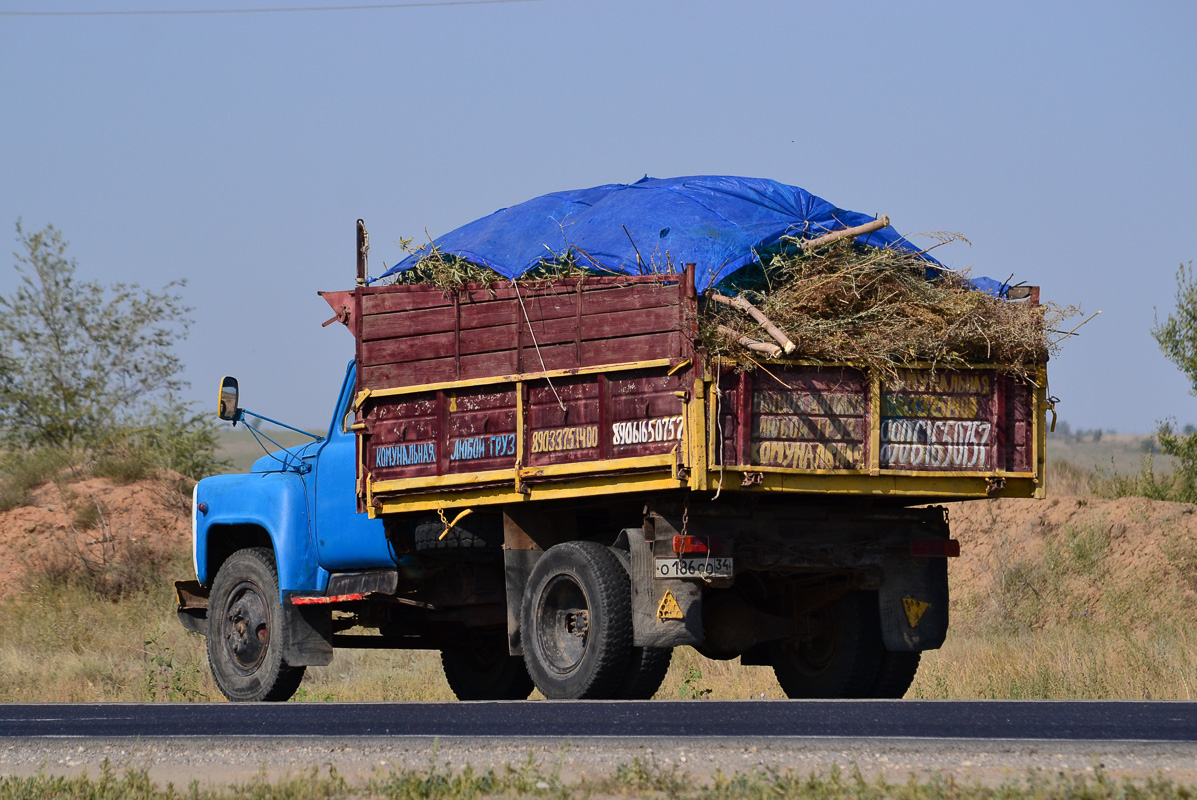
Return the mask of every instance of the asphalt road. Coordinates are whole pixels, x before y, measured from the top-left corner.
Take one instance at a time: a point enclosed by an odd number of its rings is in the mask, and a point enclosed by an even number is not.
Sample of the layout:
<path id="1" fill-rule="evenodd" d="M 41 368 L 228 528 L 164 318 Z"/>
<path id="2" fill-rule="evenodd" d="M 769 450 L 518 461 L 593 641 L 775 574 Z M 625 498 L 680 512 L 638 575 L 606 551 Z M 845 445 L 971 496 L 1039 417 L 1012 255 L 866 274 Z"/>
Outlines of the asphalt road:
<path id="1" fill-rule="evenodd" d="M 827 738 L 1182 742 L 1197 743 L 1197 702 L 1142 701 L 743 701 L 537 702 L 425 703 L 141 704 L 0 704 L 0 738 L 39 737 L 100 739 L 114 737 L 414 737 L 517 737 L 710 739 L 790 737 Z"/>

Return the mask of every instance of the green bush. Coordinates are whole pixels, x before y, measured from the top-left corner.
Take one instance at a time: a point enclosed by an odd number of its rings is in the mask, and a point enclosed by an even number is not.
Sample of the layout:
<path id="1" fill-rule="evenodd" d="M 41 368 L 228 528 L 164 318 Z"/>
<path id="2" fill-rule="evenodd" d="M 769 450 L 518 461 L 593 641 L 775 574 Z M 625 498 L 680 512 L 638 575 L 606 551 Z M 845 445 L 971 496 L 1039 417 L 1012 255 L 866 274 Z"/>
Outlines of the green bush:
<path id="1" fill-rule="evenodd" d="M 50 449 L 14 450 L 0 455 L 0 513 L 27 504 L 30 492 L 54 478 L 69 466 L 71 459 L 69 454 L 61 449 L 49 448 Z"/>

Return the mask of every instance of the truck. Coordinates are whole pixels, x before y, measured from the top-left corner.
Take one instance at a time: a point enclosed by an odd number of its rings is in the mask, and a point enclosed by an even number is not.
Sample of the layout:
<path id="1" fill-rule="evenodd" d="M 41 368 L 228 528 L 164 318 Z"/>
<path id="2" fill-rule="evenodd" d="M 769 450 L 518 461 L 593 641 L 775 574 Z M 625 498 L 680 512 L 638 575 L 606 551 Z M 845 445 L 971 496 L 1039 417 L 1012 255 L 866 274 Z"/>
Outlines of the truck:
<path id="1" fill-rule="evenodd" d="M 755 368 L 704 348 L 694 264 L 675 272 L 468 284 L 452 292 L 430 285 L 377 285 L 365 280 L 361 221 L 356 288 L 322 294 L 356 343 L 324 437 L 262 457 L 247 474 L 207 477 L 194 487 L 194 579 L 176 583 L 181 624 L 204 635 L 215 684 L 232 701 L 278 701 L 293 696 L 308 666 L 329 665 L 339 647 L 438 650 L 449 686 L 460 700 L 526 700 L 534 688 L 550 699 L 647 699 L 662 685 L 674 647 L 691 646 L 705 657 L 770 667 L 789 698 L 899 698 L 908 690 L 924 651 L 942 646 L 949 623 L 948 560 L 961 552 L 950 532 L 947 505 L 961 500 L 1044 495 L 1046 371 L 1018 378 L 984 362 L 950 370 L 913 363 L 894 375 L 849 363 L 812 362 L 782 354 Z M 219 417 L 235 423 L 245 418 L 235 378 L 221 383 Z M 1021 287 L 1010 302 L 1038 303 L 1038 288 Z"/>

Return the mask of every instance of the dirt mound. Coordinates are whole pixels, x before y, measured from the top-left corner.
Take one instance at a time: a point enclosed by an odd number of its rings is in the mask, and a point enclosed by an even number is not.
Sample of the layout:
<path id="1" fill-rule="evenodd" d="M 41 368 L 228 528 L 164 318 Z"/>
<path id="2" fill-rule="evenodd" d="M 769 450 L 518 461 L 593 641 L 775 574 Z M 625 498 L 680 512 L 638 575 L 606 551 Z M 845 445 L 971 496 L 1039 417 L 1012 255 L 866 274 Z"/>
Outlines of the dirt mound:
<path id="1" fill-rule="evenodd" d="M 1011 613 L 1011 597 L 1038 595 L 1033 624 L 1046 627 L 1078 615 L 1111 613 L 1110 598 L 1180 597 L 1190 606 L 1197 601 L 1197 506 L 1132 498 L 1110 500 L 1090 497 L 1060 496 L 1044 500 L 998 499 L 949 505 L 953 536 L 961 541 L 961 557 L 949 561 L 954 624 L 967 623 L 971 616 Z M 184 479 L 177 477 L 119 485 L 98 477 L 65 485 L 47 484 L 33 492 L 30 504 L 0 514 L 0 599 L 23 589 L 33 575 L 120 566 L 139 559 L 170 557 L 190 548 L 189 496 L 177 488 Z M 1056 588 L 1046 597 L 1044 586 Z"/>
<path id="2" fill-rule="evenodd" d="M 1011 598 L 1021 594 L 1036 595 L 1036 626 L 1051 626 L 1073 617 L 1117 613 L 1117 608 L 1150 607 L 1153 599 L 1180 597 L 1189 605 L 1197 599 L 1197 505 L 1155 501 L 1142 498 L 1101 499 L 1092 497 L 1058 496 L 1044 500 L 998 499 L 954 504 L 948 508 L 953 536 L 961 541 L 961 558 L 949 561 L 954 612 L 1008 612 Z"/>
<path id="3" fill-rule="evenodd" d="M 185 478 L 171 474 L 159 480 L 145 480 L 121 486 L 99 477 L 62 485 L 49 483 L 33 491 L 29 504 L 0 514 L 0 599 L 24 589 L 35 575 L 129 568 L 145 560 L 163 560 L 190 548 L 189 497 L 180 490 Z"/>

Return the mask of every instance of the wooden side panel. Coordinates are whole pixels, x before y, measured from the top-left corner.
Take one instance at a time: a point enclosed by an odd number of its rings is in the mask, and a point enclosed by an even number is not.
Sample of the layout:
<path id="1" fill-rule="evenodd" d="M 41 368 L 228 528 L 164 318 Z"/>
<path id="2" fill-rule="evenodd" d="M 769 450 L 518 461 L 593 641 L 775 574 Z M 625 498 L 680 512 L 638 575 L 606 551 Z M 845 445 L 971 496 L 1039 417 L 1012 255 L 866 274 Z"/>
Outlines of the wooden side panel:
<path id="1" fill-rule="evenodd" d="M 396 286 L 359 289 L 358 346 L 359 388 L 383 389 L 457 380 L 472 380 L 500 375 L 574 369 L 612 363 L 687 356 L 694 333 L 695 298 L 687 289 L 685 276 L 668 276 L 572 279 L 518 286 L 501 283 L 449 293 L 428 286 Z"/>
<path id="2" fill-rule="evenodd" d="M 517 414 L 515 390 L 507 387 L 499 391 L 477 389 L 452 391 L 444 393 L 448 397 L 444 447 L 447 457 L 446 474 L 458 474 L 501 469 L 514 469 L 516 460 Z"/>
<path id="3" fill-rule="evenodd" d="M 369 405 L 363 418 L 367 426 L 367 434 L 362 439 L 365 467 L 375 480 L 388 480 L 431 476 L 439 474 L 439 464 L 443 449 L 439 441 L 440 425 L 439 412 L 440 398 L 437 393 L 425 393 L 405 398 L 399 402 Z"/>
<path id="4" fill-rule="evenodd" d="M 785 388 L 775 379 L 758 371 L 752 375 L 751 434 L 751 464 L 806 470 L 861 470 L 867 468 L 869 455 L 868 382 L 860 370 L 845 368 L 821 368 L 807 367 L 773 371 L 790 389 Z"/>
<path id="5" fill-rule="evenodd" d="M 528 441 L 526 445 L 529 466 L 538 466 L 599 460 L 600 456 L 600 397 L 598 376 L 588 376 L 567 379 L 543 380 L 533 382 L 528 389 Z"/>
<path id="6" fill-rule="evenodd" d="M 728 369 L 721 377 L 714 435 L 719 443 L 716 453 L 725 464 L 811 471 L 867 471 L 870 465 L 871 385 L 864 372 L 852 367 L 780 367 L 738 374 Z M 881 383 L 878 466 L 882 471 L 992 473 L 997 471 L 1032 472 L 1033 393 L 1028 386 L 992 370 L 903 370 L 899 381 Z"/>
<path id="7" fill-rule="evenodd" d="M 685 448 L 686 437 L 683 401 L 676 395 L 684 388 L 684 380 L 678 375 L 650 375 L 642 372 L 612 377 L 608 380 L 609 407 L 608 428 L 603 434 L 608 437 L 612 457 L 619 458 L 668 454 L 675 448 Z"/>
<path id="8" fill-rule="evenodd" d="M 999 408 L 999 380 L 995 372 L 988 370 L 902 370 L 900 388 L 884 388 L 881 396 L 880 461 L 882 469 L 987 472 L 1006 468 L 1004 454 L 998 446 Z"/>

